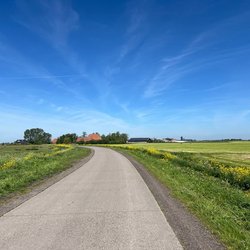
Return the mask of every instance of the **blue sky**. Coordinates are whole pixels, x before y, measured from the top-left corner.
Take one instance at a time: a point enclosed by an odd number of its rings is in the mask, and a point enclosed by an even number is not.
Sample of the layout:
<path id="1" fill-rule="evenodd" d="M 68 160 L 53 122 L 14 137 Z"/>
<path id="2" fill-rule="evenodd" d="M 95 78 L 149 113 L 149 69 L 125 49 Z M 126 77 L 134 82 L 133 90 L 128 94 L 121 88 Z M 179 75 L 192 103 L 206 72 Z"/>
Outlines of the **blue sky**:
<path id="1" fill-rule="evenodd" d="M 118 131 L 127 133 L 132 137 L 138 136 L 163 137 L 180 137 L 202 139 L 237 138 L 250 139 L 250 1 L 219 0 L 187 1 L 148 0 L 128 1 L 99 1 L 95 0 L 81 1 L 18 0 L 18 1 L 1 1 L 0 30 L 0 141 L 11 141 L 23 137 L 24 130 L 28 128 L 39 127 L 57 137 L 63 133 L 74 132 L 80 135 L 83 131 L 105 133 Z"/>

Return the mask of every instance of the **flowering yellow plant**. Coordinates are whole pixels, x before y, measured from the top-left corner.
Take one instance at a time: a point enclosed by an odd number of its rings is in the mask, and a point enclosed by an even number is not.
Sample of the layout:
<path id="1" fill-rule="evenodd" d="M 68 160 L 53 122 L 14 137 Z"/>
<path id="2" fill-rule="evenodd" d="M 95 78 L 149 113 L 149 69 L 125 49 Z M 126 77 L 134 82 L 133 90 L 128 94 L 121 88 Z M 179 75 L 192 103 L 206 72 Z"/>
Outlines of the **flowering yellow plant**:
<path id="1" fill-rule="evenodd" d="M 2 165 L 1 164 L 0 169 L 3 169 L 1 170 L 6 169 L 16 166 L 14 165 L 16 165 L 16 160 L 14 159 L 12 159 L 6 162 Z"/>
<path id="2" fill-rule="evenodd" d="M 45 156 L 48 157 L 58 155 L 66 152 L 73 149 L 74 147 L 72 145 L 66 144 L 57 144 L 56 146 L 55 144 L 54 152 L 46 154 Z"/>
<path id="3" fill-rule="evenodd" d="M 56 144 L 55 146 L 59 148 L 73 148 L 73 146 L 69 144 Z"/>
<path id="4" fill-rule="evenodd" d="M 220 169 L 223 173 L 229 173 L 237 175 L 239 178 L 242 177 L 246 176 L 250 176 L 250 168 L 244 167 L 229 167 L 221 166 Z"/>
<path id="5" fill-rule="evenodd" d="M 164 159 L 168 160 L 172 160 L 172 159 L 176 158 L 176 156 L 168 152 L 167 152 L 163 153 L 163 155 Z"/>
<path id="6" fill-rule="evenodd" d="M 29 160 L 33 158 L 34 156 L 34 154 L 32 153 L 31 153 L 27 154 L 27 155 L 23 157 L 23 160 Z"/>

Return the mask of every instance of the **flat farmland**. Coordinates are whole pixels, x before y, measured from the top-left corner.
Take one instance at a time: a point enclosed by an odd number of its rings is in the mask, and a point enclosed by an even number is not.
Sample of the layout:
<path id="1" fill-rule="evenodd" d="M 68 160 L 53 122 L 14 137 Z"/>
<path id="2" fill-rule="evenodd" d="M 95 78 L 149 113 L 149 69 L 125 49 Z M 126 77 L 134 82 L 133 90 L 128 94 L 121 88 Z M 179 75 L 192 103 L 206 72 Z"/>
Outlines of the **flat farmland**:
<path id="1" fill-rule="evenodd" d="M 174 152 L 184 152 L 205 153 L 217 153 L 221 152 L 226 153 L 245 153 L 250 155 L 250 141 L 244 141 L 240 142 L 211 142 L 207 143 L 199 142 L 191 143 L 187 142 L 183 143 L 140 143 L 128 144 L 134 147 L 145 147 L 143 148 L 153 147 L 159 150 L 164 150 Z"/>
<path id="2" fill-rule="evenodd" d="M 129 146 L 137 148 L 152 148 L 163 151 L 172 152 L 183 152 L 195 154 L 199 155 L 201 157 L 209 157 L 228 164 L 234 164 L 246 166 L 250 166 L 250 141 L 245 141 L 241 142 L 219 142 L 201 143 L 203 142 L 195 143 L 141 143 L 129 144 Z"/>

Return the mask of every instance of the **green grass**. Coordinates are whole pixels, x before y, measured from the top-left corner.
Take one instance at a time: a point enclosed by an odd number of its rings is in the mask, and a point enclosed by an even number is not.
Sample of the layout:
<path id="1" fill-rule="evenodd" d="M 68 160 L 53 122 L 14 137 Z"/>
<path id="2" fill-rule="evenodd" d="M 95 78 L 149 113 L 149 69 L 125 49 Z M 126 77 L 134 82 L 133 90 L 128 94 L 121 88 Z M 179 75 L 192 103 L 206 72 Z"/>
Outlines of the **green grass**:
<path id="1" fill-rule="evenodd" d="M 203 155 L 206 149 L 199 147 L 196 146 L 196 153 L 182 153 L 178 152 L 173 154 L 173 158 L 167 154 L 165 158 L 153 150 L 152 151 L 127 149 L 121 147 L 117 148 L 131 155 L 140 162 L 158 179 L 171 190 L 173 196 L 182 201 L 190 211 L 196 215 L 213 233 L 217 235 L 226 246 L 230 249 L 250 249 L 250 192 L 241 190 L 239 186 L 231 184 L 218 176 L 214 176 L 210 174 L 206 167 L 193 160 L 200 155 L 204 157 L 209 157 L 207 152 Z M 170 147 L 171 145 L 156 144 L 165 149 L 164 146 Z M 179 151 L 184 151 L 181 148 L 182 144 L 174 147 L 179 147 Z M 206 146 L 212 151 L 212 144 Z M 150 146 L 151 149 L 153 144 L 148 144 L 144 147 Z"/>
<path id="2" fill-rule="evenodd" d="M 76 161 L 89 155 L 90 151 L 89 149 L 75 147 L 47 145 L 34 146 L 28 145 L 23 145 L 19 146 L 0 146 L 0 199 L 4 198 L 13 193 L 26 191 L 24 190 L 33 183 L 40 180 L 44 179 L 64 170 L 72 165 Z"/>

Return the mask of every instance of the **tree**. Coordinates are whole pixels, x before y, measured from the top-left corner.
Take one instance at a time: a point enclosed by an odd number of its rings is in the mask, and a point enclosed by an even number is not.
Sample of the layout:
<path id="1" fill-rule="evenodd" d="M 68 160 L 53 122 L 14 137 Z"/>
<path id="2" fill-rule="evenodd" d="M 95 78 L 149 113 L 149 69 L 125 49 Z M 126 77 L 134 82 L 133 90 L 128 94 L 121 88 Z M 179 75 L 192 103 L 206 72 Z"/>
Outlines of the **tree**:
<path id="1" fill-rule="evenodd" d="M 65 134 L 61 136 L 57 139 L 57 144 L 66 144 L 75 143 L 77 139 L 77 135 L 74 133 L 70 134 L 70 133 L 66 134 Z"/>
<path id="2" fill-rule="evenodd" d="M 82 133 L 82 137 L 86 137 L 87 135 L 87 134 L 84 130 Z"/>
<path id="3" fill-rule="evenodd" d="M 122 144 L 126 143 L 128 139 L 128 135 L 124 133 L 116 132 L 117 133 L 113 133 L 106 135 L 108 136 L 102 135 L 102 143 L 109 144 Z"/>
<path id="4" fill-rule="evenodd" d="M 39 128 L 31 128 L 33 129 L 29 129 L 25 130 L 24 135 L 24 139 L 28 142 L 32 144 L 49 144 L 51 141 L 51 137 L 52 135 L 48 133 L 46 133 L 43 129 Z"/>

